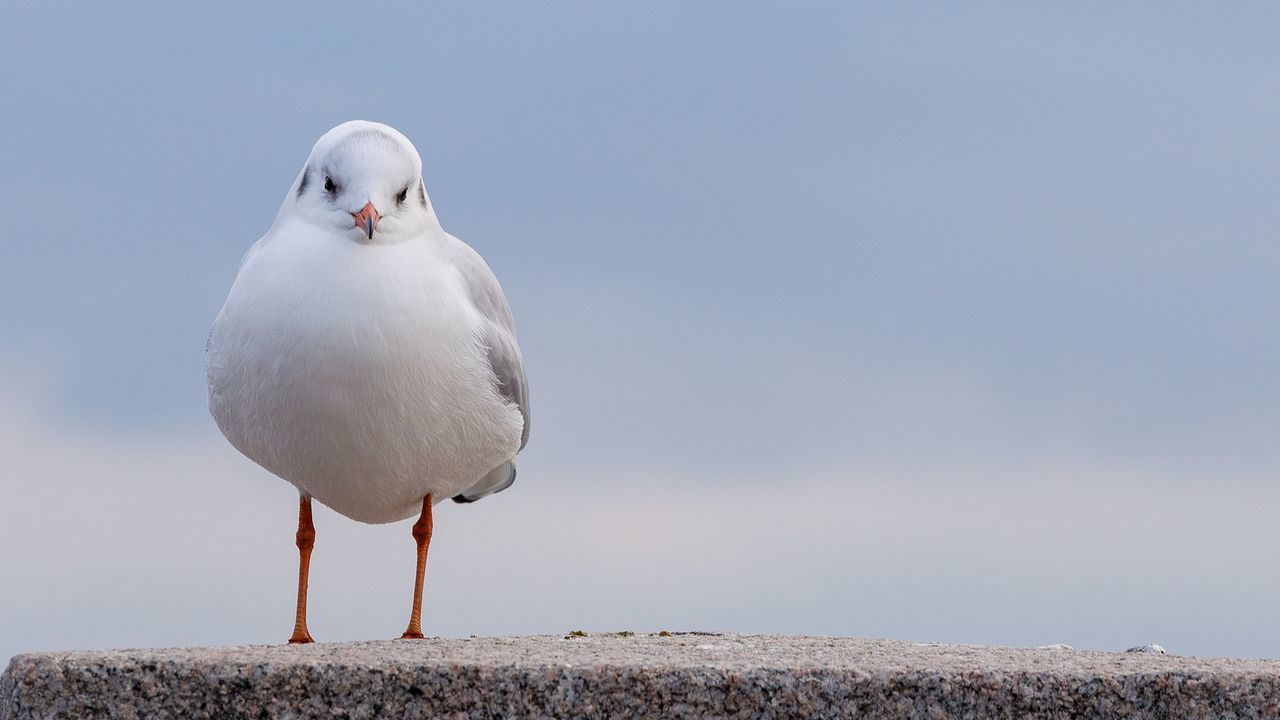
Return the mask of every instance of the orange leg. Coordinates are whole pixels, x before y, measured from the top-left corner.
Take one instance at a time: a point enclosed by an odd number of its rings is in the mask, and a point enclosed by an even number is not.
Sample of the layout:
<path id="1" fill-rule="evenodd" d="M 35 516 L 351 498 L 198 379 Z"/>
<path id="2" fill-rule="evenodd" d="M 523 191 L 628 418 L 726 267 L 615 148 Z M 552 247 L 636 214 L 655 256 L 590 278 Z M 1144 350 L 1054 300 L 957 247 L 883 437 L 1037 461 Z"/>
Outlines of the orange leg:
<path id="1" fill-rule="evenodd" d="M 412 528 L 412 533 L 417 545 L 417 569 L 411 614 L 408 627 L 400 639 L 420 639 L 424 637 L 421 630 L 421 604 L 427 555 L 433 527 L 432 510 L 432 496 L 429 492 L 424 498 L 422 511 L 419 519 Z"/>
<path id="2" fill-rule="evenodd" d="M 308 631 L 306 619 L 307 597 L 310 555 L 314 546 L 315 532 L 312 520 L 311 497 L 301 494 L 299 508 L 299 524 L 296 536 L 296 543 L 300 553 L 298 589 L 294 631 L 288 642 L 292 644 L 314 643 L 314 641 Z"/>

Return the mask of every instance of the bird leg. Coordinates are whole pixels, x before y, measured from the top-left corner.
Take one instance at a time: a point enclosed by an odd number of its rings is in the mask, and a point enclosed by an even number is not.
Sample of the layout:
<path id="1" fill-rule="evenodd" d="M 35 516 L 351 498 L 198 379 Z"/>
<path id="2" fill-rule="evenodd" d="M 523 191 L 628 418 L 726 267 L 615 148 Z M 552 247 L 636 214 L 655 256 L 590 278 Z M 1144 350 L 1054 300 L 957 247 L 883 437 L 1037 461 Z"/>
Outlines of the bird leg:
<path id="1" fill-rule="evenodd" d="M 314 546 L 315 532 L 312 520 L 311 497 L 303 493 L 300 497 L 299 510 L 299 523 L 296 535 L 296 543 L 300 553 L 298 588 L 294 631 L 288 641 L 291 644 L 302 644 L 315 642 L 308 632 L 306 620 L 307 596 L 310 556 Z"/>
<path id="2" fill-rule="evenodd" d="M 400 639 L 420 639 L 424 637 L 421 630 L 421 604 L 427 555 L 433 527 L 432 508 L 432 496 L 429 492 L 424 498 L 420 518 L 413 526 L 412 533 L 417 545 L 417 566 L 413 600 L 411 614 L 408 627 Z"/>

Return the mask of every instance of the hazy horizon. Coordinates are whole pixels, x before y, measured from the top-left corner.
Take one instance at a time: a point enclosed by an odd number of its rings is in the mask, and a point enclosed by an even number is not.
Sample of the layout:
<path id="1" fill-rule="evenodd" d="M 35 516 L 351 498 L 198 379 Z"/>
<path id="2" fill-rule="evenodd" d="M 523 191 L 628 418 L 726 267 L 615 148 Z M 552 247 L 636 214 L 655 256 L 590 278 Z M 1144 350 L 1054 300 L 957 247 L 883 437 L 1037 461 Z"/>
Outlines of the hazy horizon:
<path id="1" fill-rule="evenodd" d="M 219 434 L 204 406 L 203 342 L 244 252 L 264 232 L 317 137 L 353 117 L 390 123 L 422 152 L 426 186 L 444 226 L 487 258 L 511 301 L 531 383 L 532 435 L 512 489 L 473 505 L 440 507 L 426 581 L 424 631 L 450 636 L 662 629 L 817 633 L 930 641 L 1110 649 L 1157 641 L 1174 654 L 1280 657 L 1277 572 L 1280 445 L 1279 163 L 1280 65 L 1273 38 L 1280 7 L 1173 4 L 949 7 L 824 3 L 804 7 L 660 4 L 346 8 L 308 4 L 177 7 L 156 2 L 131 8 L 21 5 L 2 29 L 1 191 L 10 209 L 0 273 L 0 578 L 0 657 L 44 649 L 283 642 L 292 624 L 296 493 L 237 453 Z M 310 626 L 318 641 L 394 637 L 403 629 L 414 574 L 410 523 L 362 526 L 318 509 Z"/>

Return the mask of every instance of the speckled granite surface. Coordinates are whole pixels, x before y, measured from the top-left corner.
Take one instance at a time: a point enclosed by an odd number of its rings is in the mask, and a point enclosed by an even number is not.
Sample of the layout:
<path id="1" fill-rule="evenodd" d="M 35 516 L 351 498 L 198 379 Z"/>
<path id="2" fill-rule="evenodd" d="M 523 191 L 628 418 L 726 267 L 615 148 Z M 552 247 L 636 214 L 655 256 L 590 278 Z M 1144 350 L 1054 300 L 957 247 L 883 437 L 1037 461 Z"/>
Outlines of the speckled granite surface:
<path id="1" fill-rule="evenodd" d="M 0 718 L 322 718 L 713 717 L 1008 718 L 1033 717 L 1280 718 L 1280 661 L 1192 658 L 1144 653 L 1104 653 L 1057 649 L 1015 649 L 818 637 L 677 634 L 622 636 L 487 638 L 464 640 L 389 641 L 301 646 L 232 647 L 31 654 L 14 657 L 0 681 Z"/>

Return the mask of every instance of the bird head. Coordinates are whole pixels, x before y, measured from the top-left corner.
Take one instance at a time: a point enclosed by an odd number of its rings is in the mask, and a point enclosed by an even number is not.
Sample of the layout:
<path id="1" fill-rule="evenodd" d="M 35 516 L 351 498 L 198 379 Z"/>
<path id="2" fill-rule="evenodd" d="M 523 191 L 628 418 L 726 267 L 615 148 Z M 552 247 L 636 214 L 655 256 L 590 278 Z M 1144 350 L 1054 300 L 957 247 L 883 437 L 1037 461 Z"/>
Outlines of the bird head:
<path id="1" fill-rule="evenodd" d="M 318 140 L 284 207 L 312 222 L 339 232 L 353 240 L 365 243 L 396 242 L 411 236 L 417 230 L 436 222 L 421 176 L 421 159 L 416 149 L 404 135 L 387 125 L 365 121 L 349 121 L 330 130 Z"/>

